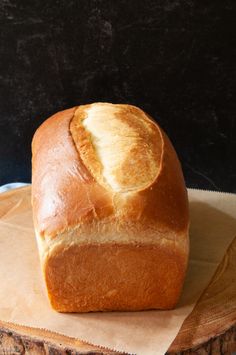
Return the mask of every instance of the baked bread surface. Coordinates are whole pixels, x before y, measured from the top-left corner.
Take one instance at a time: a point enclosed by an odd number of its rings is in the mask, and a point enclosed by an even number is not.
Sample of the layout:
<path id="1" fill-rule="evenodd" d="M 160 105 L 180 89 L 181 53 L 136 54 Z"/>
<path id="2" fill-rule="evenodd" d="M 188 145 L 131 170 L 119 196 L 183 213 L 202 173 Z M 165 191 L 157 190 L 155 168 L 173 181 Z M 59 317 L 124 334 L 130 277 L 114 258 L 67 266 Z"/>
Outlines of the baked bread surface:
<path id="1" fill-rule="evenodd" d="M 32 201 L 34 222 L 38 245 L 49 298 L 54 309 L 63 312 L 79 312 L 117 310 L 169 309 L 174 307 L 179 299 L 187 266 L 189 245 L 188 234 L 189 219 L 187 194 L 180 164 L 171 143 L 163 131 L 148 115 L 138 108 L 130 105 L 115 105 L 107 103 L 96 103 L 76 107 L 57 113 L 45 121 L 35 133 L 32 144 Z"/>

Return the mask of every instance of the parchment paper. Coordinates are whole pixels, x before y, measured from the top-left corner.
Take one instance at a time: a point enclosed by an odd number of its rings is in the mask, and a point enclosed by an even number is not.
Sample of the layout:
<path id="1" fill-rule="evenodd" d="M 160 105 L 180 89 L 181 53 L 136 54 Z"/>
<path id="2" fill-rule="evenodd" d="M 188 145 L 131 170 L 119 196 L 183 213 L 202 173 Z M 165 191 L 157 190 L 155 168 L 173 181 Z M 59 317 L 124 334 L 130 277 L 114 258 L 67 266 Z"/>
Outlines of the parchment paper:
<path id="1" fill-rule="evenodd" d="M 79 314 L 60 314 L 51 309 L 46 296 L 42 278 L 32 221 L 30 202 L 30 187 L 10 191 L 0 195 L 0 277 L 1 281 L 0 294 L 0 320 L 38 328 L 43 328 L 108 348 L 138 354 L 164 354 L 176 336 L 184 320 L 192 310 L 198 298 L 211 279 L 227 248 L 236 234 L 236 195 L 190 189 L 189 194 L 191 217 L 190 239 L 191 243 L 190 261 L 183 293 L 178 307 L 171 311 L 119 312 Z"/>

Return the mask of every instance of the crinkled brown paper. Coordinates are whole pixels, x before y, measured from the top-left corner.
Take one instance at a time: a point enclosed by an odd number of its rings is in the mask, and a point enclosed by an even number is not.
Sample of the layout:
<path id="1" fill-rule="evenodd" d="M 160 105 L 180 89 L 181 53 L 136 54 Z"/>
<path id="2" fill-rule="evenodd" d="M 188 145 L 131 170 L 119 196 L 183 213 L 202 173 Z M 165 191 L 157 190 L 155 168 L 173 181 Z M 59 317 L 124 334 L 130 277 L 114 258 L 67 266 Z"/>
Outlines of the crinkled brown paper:
<path id="1" fill-rule="evenodd" d="M 190 203 L 191 219 L 190 238 L 191 244 L 190 261 L 183 293 L 180 302 L 175 310 L 167 311 L 121 312 L 77 314 L 61 314 L 52 310 L 47 299 L 42 279 L 32 221 L 32 216 L 30 202 L 30 187 L 10 191 L 0 195 L 0 277 L 1 281 L 0 296 L 0 320 L 23 325 L 30 327 L 42 328 L 112 349 L 138 354 L 164 354 L 176 336 L 183 322 L 193 308 L 198 298 L 211 279 L 227 248 L 236 234 L 235 225 L 236 195 L 198 190 L 188 189 Z"/>

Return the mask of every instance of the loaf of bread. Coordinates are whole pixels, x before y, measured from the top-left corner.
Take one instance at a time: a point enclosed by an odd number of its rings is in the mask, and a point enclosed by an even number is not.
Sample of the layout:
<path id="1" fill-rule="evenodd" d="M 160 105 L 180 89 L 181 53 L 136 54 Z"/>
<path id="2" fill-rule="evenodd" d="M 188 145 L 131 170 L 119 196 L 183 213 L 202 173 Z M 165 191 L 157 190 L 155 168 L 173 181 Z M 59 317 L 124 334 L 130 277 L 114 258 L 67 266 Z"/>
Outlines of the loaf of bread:
<path id="1" fill-rule="evenodd" d="M 186 271 L 189 249 L 188 229 L 189 225 L 188 200 L 181 167 L 176 154 L 167 136 L 149 116 L 137 107 L 123 104 L 96 103 L 76 107 L 57 113 L 45 121 L 35 133 L 32 144 L 32 200 L 34 223 L 42 267 L 50 302 L 54 309 L 61 312 L 118 311 L 132 311 L 152 309 L 172 309 L 176 304 L 180 295 Z"/>

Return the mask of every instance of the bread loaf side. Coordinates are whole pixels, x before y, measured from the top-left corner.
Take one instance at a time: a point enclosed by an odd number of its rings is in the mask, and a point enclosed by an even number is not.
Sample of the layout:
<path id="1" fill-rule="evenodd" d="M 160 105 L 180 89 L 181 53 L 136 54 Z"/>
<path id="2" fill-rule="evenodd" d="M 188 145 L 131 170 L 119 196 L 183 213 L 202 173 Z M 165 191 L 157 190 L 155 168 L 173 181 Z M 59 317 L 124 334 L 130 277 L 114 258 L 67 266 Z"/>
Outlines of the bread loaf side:
<path id="1" fill-rule="evenodd" d="M 169 309 L 175 306 L 180 296 L 187 265 L 189 249 L 188 229 L 189 225 L 188 200 L 181 167 L 176 154 L 168 138 L 158 125 L 143 111 L 134 106 L 105 103 L 96 103 L 77 107 L 57 113 L 45 121 L 35 133 L 32 144 L 32 200 L 34 223 L 42 266 L 50 301 L 53 308 L 61 312 L 77 312 L 125 310 L 130 311 L 150 309 Z"/>

